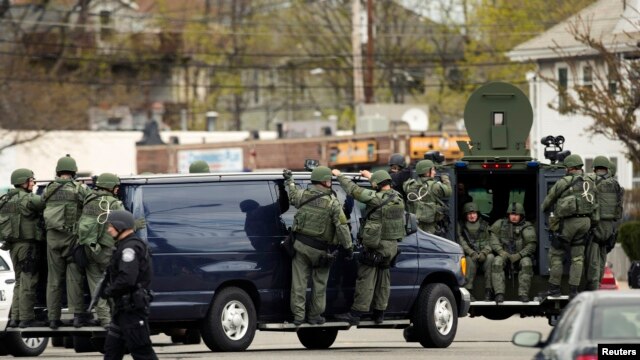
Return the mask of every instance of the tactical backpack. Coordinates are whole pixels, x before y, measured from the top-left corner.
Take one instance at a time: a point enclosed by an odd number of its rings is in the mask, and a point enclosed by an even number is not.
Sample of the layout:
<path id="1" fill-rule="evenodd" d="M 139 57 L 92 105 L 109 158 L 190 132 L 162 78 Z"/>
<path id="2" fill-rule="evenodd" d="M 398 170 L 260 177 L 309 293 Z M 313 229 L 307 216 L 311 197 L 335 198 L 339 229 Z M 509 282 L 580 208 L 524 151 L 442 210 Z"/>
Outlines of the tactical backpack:
<path id="1" fill-rule="evenodd" d="M 443 220 L 446 212 L 446 207 L 442 201 L 437 196 L 429 194 L 433 185 L 436 181 L 427 179 L 426 183 L 419 183 L 416 179 L 411 179 L 407 187 L 407 191 L 411 188 L 413 184 L 417 185 L 417 192 L 407 192 L 407 197 L 409 200 L 409 209 L 416 214 L 417 220 L 422 223 L 435 223 Z M 409 194 L 413 194 L 416 198 L 412 200 Z M 428 201 L 433 199 L 435 201 Z"/>
<path id="2" fill-rule="evenodd" d="M 622 189 L 614 178 L 610 178 L 596 177 L 595 182 L 597 187 L 598 195 L 597 193 L 598 204 L 600 211 L 600 220 L 620 220 L 622 213 Z"/>
<path id="3" fill-rule="evenodd" d="M 561 218 L 565 218 L 577 216 L 590 216 L 596 208 L 596 190 L 595 185 L 590 179 L 585 179 L 583 175 L 576 175 L 572 177 L 570 184 L 560 193 L 562 194 L 558 200 L 555 209 L 555 215 Z"/>
<path id="4" fill-rule="evenodd" d="M 330 243 L 333 241 L 333 233 L 327 234 L 327 228 L 331 222 L 330 214 L 327 210 L 331 205 L 333 198 L 328 193 L 314 194 L 306 191 L 306 199 L 298 207 L 299 211 L 295 214 L 294 219 L 293 231 L 313 238 L 318 238 Z"/>
<path id="5" fill-rule="evenodd" d="M 21 216 L 18 202 L 14 201 L 10 202 L 11 199 L 19 193 L 17 192 L 9 194 L 6 194 L 0 197 L 0 241 L 4 241 L 11 242 L 12 239 L 20 238 L 20 226 Z"/>
<path id="6" fill-rule="evenodd" d="M 113 204 L 119 202 L 118 198 L 108 201 L 109 195 L 90 194 L 86 198 L 83 203 L 82 213 L 78 222 L 78 233 L 79 243 L 87 245 L 99 243 L 101 239 L 106 232 L 106 218 L 109 211 L 113 210 Z M 107 244 L 101 244 L 99 245 L 109 246 L 113 246 L 113 243 Z"/>
<path id="7" fill-rule="evenodd" d="M 48 194 L 43 199 L 46 204 L 44 212 L 45 225 L 47 230 L 52 229 L 69 232 L 74 232 L 78 218 L 79 219 L 82 200 L 79 193 L 81 184 L 77 182 L 67 182 L 63 183 L 53 182 L 47 188 Z M 51 189 L 56 183 L 58 186 Z"/>

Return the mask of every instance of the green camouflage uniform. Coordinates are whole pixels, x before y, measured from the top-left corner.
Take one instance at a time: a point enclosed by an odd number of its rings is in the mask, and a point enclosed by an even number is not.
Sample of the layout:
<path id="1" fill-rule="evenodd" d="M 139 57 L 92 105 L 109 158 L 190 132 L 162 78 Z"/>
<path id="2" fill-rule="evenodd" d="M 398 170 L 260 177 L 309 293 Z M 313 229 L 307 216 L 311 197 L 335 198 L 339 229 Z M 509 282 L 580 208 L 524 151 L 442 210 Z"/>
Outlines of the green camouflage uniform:
<path id="1" fill-rule="evenodd" d="M 485 275 L 485 289 L 492 289 L 491 280 L 491 276 L 492 266 L 494 259 L 490 243 L 490 239 L 489 224 L 482 219 L 478 218 L 476 222 L 465 221 L 457 225 L 457 239 L 463 249 L 466 259 L 467 268 L 466 269 L 466 281 L 465 288 L 470 290 L 473 289 L 473 283 L 479 266 L 482 266 L 482 271 Z"/>
<path id="2" fill-rule="evenodd" d="M 296 234 L 294 245 L 296 251 L 292 263 L 292 285 L 290 299 L 291 310 L 296 321 L 304 322 L 305 314 L 306 292 L 309 277 L 311 277 L 312 285 L 311 299 L 308 314 L 309 319 L 320 317 L 326 306 L 326 287 L 331 266 L 327 262 L 327 251 L 318 249 L 303 243 L 301 237 L 310 238 L 322 244 L 330 245 L 339 244 L 346 249 L 351 249 L 352 243 L 346 217 L 338 200 L 329 188 L 314 185 L 305 190 L 296 187 L 294 180 L 290 178 L 285 181 L 289 191 L 290 203 L 299 209 L 294 218 L 293 230 Z M 301 206 L 304 201 L 320 194 L 324 195 Z"/>
<path id="3" fill-rule="evenodd" d="M 505 294 L 505 266 L 513 266 L 512 270 L 518 271 L 518 296 L 528 296 L 529 291 L 533 274 L 533 265 L 532 256 L 534 255 L 537 245 L 537 239 L 534 227 L 530 222 L 524 220 L 524 216 L 522 215 L 521 221 L 516 224 L 511 223 L 508 219 L 498 219 L 491 227 L 491 245 L 492 249 L 497 255 L 493 261 L 492 270 L 492 281 L 495 294 Z"/>
<path id="4" fill-rule="evenodd" d="M 592 173 L 586 176 L 596 185 L 597 191 L 597 200 L 600 213 L 600 220 L 597 225 L 593 229 L 593 235 L 586 251 L 585 268 L 584 275 L 586 279 L 586 290 L 597 290 L 603 275 L 606 262 L 607 254 L 606 247 L 615 230 L 617 221 L 619 221 L 622 216 L 621 206 L 622 202 L 622 191 L 620 186 L 616 179 L 609 174 L 599 175 Z"/>
<path id="5" fill-rule="evenodd" d="M 370 308 L 379 311 L 383 311 L 387 308 L 390 291 L 390 273 L 389 266 L 391 261 L 397 254 L 397 242 L 402 240 L 405 236 L 404 203 L 400 194 L 393 189 L 376 191 L 360 187 L 341 174 L 338 179 L 345 192 L 356 200 L 366 204 L 365 214 L 382 203 L 388 196 L 395 195 L 394 199 L 372 214 L 366 222 L 363 241 L 364 251 L 375 252 L 383 257 L 383 263 L 376 267 L 367 265 L 361 261 L 359 265 L 355 291 L 354 302 L 351 309 L 358 312 L 368 312 Z"/>
<path id="6" fill-rule="evenodd" d="M 63 284 L 66 276 L 67 300 L 70 313 L 81 313 L 85 311 L 83 303 L 83 290 L 82 273 L 78 266 L 72 261 L 71 252 L 77 238 L 77 223 L 82 211 L 83 201 L 91 192 L 85 185 L 70 179 L 58 178 L 47 186 L 42 196 L 46 204 L 44 212 L 44 217 L 47 233 L 47 257 L 48 263 L 47 302 L 48 316 L 49 320 L 60 320 L 61 312 L 61 300 Z"/>
<path id="7" fill-rule="evenodd" d="M 563 260 L 566 251 L 564 247 L 570 247 L 571 264 L 569 278 L 569 286 L 578 287 L 582 277 L 585 247 L 585 239 L 592 223 L 591 218 L 598 222 L 599 216 L 597 205 L 596 192 L 594 183 L 583 176 L 582 170 L 578 170 L 574 173 L 566 175 L 555 183 L 544 200 L 542 207 L 545 212 L 554 211 L 556 217 L 560 219 L 559 228 L 554 237 L 549 254 L 550 273 L 549 284 L 555 286 L 560 286 L 563 269 Z M 571 202 L 576 210 L 566 215 L 558 204 Z M 582 196 L 586 186 L 588 198 Z"/>
<path id="8" fill-rule="evenodd" d="M 84 245 L 84 249 L 87 259 L 87 265 L 85 269 L 87 280 L 92 295 L 98 283 L 102 278 L 107 267 L 108 267 L 115 245 L 115 241 L 107 232 L 107 222 L 106 224 L 107 211 L 124 210 L 122 202 L 116 198 L 112 192 L 101 189 L 95 189 L 84 201 L 82 212 L 78 224 L 78 240 L 79 244 Z M 107 300 L 100 298 L 95 308 L 98 319 L 103 326 L 109 324 L 111 319 L 109 306 Z"/>
<path id="9" fill-rule="evenodd" d="M 403 184 L 403 189 L 407 196 L 407 207 L 408 211 L 416 215 L 418 222 L 418 227 L 426 232 L 434 234 L 438 231 L 442 233 L 443 229 L 438 229 L 438 222 L 444 217 L 444 211 L 443 200 L 448 199 L 451 194 L 451 188 L 449 179 L 447 175 L 442 175 L 442 182 L 438 181 L 430 177 L 420 177 L 420 179 L 410 179 Z"/>
<path id="10" fill-rule="evenodd" d="M 38 279 L 38 257 L 39 248 L 37 243 L 43 239 L 42 233 L 38 225 L 38 220 L 44 207 L 40 196 L 36 195 L 21 188 L 12 189 L 3 197 L 7 202 L 0 206 L 0 236 L 6 243 L 9 249 L 12 262 L 14 266 L 15 278 L 14 290 L 11 311 L 11 319 L 23 321 L 35 320 L 34 309 Z"/>

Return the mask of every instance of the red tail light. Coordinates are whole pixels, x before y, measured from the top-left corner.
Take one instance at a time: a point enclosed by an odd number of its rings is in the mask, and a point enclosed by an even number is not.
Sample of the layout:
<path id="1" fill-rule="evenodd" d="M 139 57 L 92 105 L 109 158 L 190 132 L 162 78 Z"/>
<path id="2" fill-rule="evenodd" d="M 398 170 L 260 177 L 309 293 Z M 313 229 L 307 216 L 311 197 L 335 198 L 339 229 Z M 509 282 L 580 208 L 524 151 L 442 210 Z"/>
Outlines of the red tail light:
<path id="1" fill-rule="evenodd" d="M 574 360 L 598 360 L 598 356 L 595 354 L 585 354 L 581 355 L 577 355 Z"/>
<path id="2" fill-rule="evenodd" d="M 512 168 L 512 164 L 510 163 L 483 163 L 482 166 L 483 169 L 508 169 Z"/>

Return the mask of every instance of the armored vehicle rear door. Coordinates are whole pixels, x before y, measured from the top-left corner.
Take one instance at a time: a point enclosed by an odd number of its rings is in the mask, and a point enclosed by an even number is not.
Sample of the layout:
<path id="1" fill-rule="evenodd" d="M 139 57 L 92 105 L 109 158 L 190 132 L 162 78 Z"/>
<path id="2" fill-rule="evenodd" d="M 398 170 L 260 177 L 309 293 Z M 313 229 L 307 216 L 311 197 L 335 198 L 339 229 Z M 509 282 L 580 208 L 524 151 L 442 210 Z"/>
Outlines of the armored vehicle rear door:
<path id="1" fill-rule="evenodd" d="M 565 172 L 564 167 L 550 166 L 541 166 L 539 173 L 538 190 L 538 202 L 537 217 L 539 220 L 537 223 L 537 232 L 539 241 L 538 252 L 539 275 L 549 275 L 548 252 L 551 246 L 549 231 L 548 215 L 543 212 L 541 205 L 550 189 L 558 180 L 564 176 Z"/>

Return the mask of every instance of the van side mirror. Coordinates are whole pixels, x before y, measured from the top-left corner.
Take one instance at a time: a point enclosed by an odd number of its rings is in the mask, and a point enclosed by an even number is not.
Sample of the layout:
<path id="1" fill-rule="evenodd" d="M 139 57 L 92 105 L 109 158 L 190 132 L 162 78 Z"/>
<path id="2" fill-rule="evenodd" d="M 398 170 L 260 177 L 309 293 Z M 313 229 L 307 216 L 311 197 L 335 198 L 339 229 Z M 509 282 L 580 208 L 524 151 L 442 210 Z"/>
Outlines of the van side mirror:
<path id="1" fill-rule="evenodd" d="M 515 345 L 525 347 L 542 347 L 541 338 L 542 340 L 542 333 L 535 331 L 520 331 L 515 333 L 512 339 L 512 343 Z"/>

